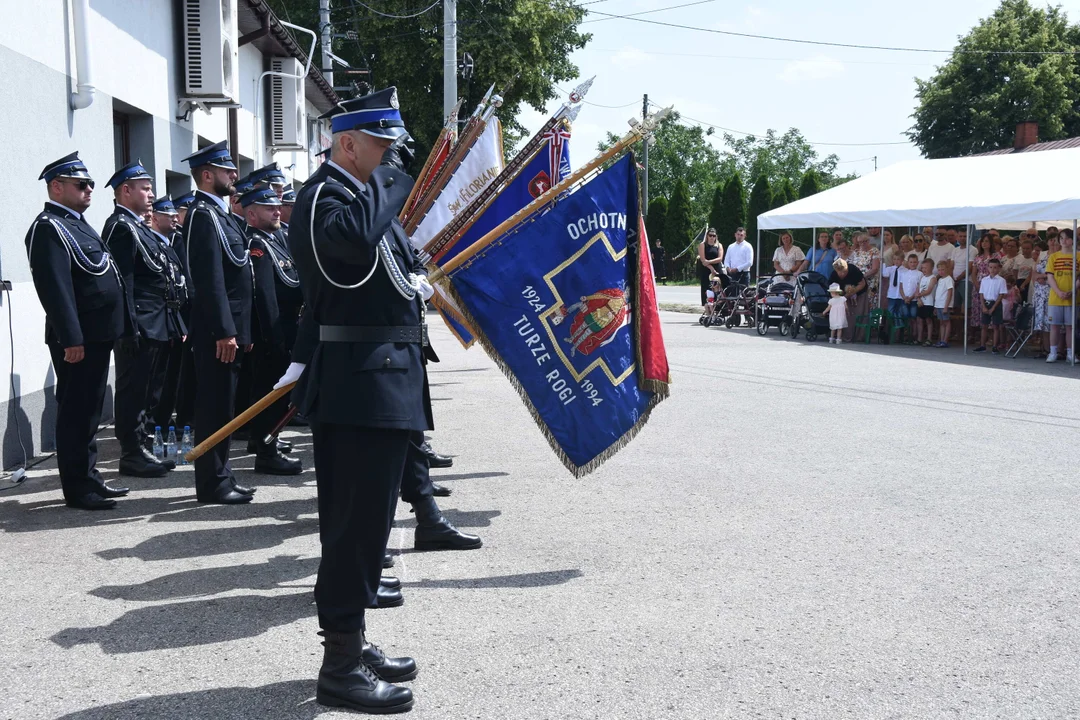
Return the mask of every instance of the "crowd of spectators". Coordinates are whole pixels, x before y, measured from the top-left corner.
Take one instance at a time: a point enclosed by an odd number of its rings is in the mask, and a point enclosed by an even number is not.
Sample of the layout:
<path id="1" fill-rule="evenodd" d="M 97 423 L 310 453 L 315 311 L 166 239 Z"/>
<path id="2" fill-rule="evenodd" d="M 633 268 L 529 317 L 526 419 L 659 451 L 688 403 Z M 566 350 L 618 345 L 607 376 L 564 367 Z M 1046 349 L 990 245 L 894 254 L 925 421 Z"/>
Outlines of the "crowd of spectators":
<path id="1" fill-rule="evenodd" d="M 852 341 L 857 319 L 880 307 L 891 325 L 901 327 L 898 341 L 930 347 L 946 347 L 967 332 L 977 352 L 1002 353 L 1010 339 L 1004 328 L 1015 324 L 1025 307 L 1030 315 L 1034 351 L 1048 362 L 1073 359 L 1073 293 L 1080 290 L 1080 281 L 1073 269 L 1073 230 L 1050 227 L 1043 232 L 1032 229 L 1004 236 L 995 228 L 980 232 L 976 242 L 969 244 L 967 227 L 925 227 L 919 232 L 904 233 L 897 241 L 889 228 L 873 227 L 848 232 L 841 228 L 819 232 L 806 252 L 795 243 L 792 231 L 780 232 L 780 243 L 771 259 L 773 279 L 794 284 L 796 274 L 813 270 L 837 285 L 848 306 L 843 341 Z M 699 273 L 704 307 L 710 276 L 718 274 L 725 288 L 733 279 L 746 284 L 753 261 L 753 248 L 745 239 L 745 231 L 740 227 L 726 253 L 712 228 L 699 248 Z M 969 313 L 964 317 L 965 298 Z"/>

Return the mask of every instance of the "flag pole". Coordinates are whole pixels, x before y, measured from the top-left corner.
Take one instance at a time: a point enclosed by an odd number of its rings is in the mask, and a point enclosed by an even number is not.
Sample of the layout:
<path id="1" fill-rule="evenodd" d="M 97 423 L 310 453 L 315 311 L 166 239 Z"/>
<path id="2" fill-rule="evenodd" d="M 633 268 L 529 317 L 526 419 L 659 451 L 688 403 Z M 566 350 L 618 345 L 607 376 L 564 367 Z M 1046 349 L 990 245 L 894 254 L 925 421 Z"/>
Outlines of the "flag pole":
<path id="1" fill-rule="evenodd" d="M 227 424 L 221 428 L 186 454 L 185 458 L 188 462 L 192 462 L 203 455 L 263 411 L 278 399 L 292 390 L 296 383 L 294 382 L 273 390 Z"/>
<path id="2" fill-rule="evenodd" d="M 577 184 L 633 145 L 653 132 L 661 120 L 671 112 L 672 108 L 668 107 L 654 114 L 641 123 L 636 120 L 631 130 L 611 147 L 541 195 L 524 208 L 504 221 L 440 268 L 436 268 L 429 276 L 431 283 L 440 280 L 455 270 L 502 236 L 505 232 L 548 204 L 554 199 Z"/>

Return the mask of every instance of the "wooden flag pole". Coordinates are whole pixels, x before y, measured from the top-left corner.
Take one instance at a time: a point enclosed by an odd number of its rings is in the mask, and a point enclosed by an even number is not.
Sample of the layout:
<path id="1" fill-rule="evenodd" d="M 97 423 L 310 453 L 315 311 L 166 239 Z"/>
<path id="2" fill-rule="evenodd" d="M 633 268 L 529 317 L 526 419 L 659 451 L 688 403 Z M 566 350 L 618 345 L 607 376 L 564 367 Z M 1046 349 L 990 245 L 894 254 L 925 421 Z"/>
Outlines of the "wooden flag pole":
<path id="1" fill-rule="evenodd" d="M 227 437 L 236 431 L 280 398 L 292 390 L 296 383 L 294 382 L 273 390 L 231 421 L 186 454 L 185 458 L 188 462 L 192 462 L 210 450 Z"/>
<path id="2" fill-rule="evenodd" d="M 606 163 L 625 151 L 634 143 L 650 134 L 664 117 L 671 112 L 670 106 L 654 114 L 641 123 L 634 125 L 630 131 L 610 148 L 545 192 L 524 208 L 507 219 L 441 267 L 434 270 L 429 276 L 429 281 L 433 283 L 440 280 L 458 268 L 499 238 L 507 231 L 549 203 L 559 195 L 571 188 Z"/>

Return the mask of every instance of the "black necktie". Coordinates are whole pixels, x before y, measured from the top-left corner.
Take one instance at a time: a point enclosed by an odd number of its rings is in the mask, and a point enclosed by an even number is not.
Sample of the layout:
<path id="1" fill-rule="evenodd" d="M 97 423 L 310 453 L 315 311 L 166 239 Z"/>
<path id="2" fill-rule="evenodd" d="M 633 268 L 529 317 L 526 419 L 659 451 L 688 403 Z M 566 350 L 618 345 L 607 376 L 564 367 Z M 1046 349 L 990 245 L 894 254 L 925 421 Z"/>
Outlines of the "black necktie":
<path id="1" fill-rule="evenodd" d="M 892 281 L 893 279 L 892 285 L 893 287 L 897 287 L 898 283 L 898 274 L 899 270 L 897 267 L 894 271 Z"/>

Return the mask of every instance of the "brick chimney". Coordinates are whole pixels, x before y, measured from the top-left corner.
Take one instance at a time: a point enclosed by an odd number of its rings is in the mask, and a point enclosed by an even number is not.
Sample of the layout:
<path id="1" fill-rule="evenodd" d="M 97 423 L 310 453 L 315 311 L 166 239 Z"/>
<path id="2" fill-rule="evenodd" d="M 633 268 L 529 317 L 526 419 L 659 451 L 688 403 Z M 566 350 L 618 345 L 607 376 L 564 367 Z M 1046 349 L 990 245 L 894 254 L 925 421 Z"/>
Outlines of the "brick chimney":
<path id="1" fill-rule="evenodd" d="M 1035 121 L 1025 121 L 1017 124 L 1014 142 L 1014 150 L 1018 151 L 1039 142 L 1038 137 L 1038 123 Z"/>

